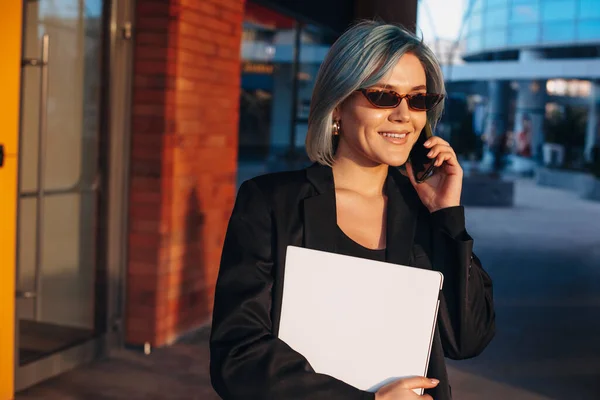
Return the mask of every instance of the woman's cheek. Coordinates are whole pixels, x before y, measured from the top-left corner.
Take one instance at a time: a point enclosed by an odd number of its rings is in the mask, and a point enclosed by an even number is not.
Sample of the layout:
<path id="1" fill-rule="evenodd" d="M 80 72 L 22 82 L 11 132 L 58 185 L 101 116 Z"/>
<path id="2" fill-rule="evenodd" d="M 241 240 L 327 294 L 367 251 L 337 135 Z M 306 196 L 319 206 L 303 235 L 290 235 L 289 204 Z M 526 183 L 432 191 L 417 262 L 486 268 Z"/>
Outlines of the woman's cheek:
<path id="1" fill-rule="evenodd" d="M 413 125 L 415 129 L 416 132 L 421 132 L 421 131 L 424 127 L 427 121 L 427 117 L 426 113 L 417 113 L 419 114 L 414 114 L 410 117 L 412 117 Z"/>
<path id="2" fill-rule="evenodd" d="M 384 126 L 388 117 L 388 115 L 386 112 L 378 111 L 373 110 L 373 111 L 369 113 L 370 114 L 366 116 L 365 120 L 369 126 L 376 130 L 380 127 Z"/>

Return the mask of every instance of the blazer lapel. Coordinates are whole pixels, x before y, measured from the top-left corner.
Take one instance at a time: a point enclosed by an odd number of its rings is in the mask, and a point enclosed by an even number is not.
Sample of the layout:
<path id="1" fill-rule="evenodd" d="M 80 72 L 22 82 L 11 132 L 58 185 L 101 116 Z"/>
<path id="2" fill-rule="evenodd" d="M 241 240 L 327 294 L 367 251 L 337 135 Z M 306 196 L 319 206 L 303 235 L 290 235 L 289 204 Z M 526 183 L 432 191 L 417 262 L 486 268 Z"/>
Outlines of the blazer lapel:
<path id="1" fill-rule="evenodd" d="M 335 191 L 333 177 L 333 173 L 330 167 L 314 164 L 306 170 L 308 180 L 312 183 L 316 190 L 316 195 L 305 199 L 303 203 L 304 231 L 304 246 L 307 248 L 330 252 L 336 252 L 336 234 L 337 221 L 336 212 Z"/>
<path id="2" fill-rule="evenodd" d="M 418 198 L 410 181 L 399 172 L 396 168 L 390 167 L 386 185 L 388 200 L 387 210 L 386 255 L 387 261 L 393 263 L 408 266 L 410 266 L 412 249 L 414 241 L 420 200 Z"/>

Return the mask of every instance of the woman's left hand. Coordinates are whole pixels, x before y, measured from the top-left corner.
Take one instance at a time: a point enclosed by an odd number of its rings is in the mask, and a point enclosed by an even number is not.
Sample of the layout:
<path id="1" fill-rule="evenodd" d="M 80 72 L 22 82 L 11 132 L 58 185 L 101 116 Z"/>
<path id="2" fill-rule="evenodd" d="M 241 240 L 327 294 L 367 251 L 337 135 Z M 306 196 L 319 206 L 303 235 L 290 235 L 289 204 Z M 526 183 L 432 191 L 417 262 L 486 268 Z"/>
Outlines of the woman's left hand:
<path id="1" fill-rule="evenodd" d="M 429 149 L 428 157 L 434 161 L 436 168 L 433 176 L 421 183 L 417 183 L 414 177 L 412 167 L 408 161 L 406 164 L 406 168 L 409 178 L 422 202 L 428 209 L 432 213 L 441 209 L 460 205 L 460 201 L 463 181 L 463 171 L 459 163 L 456 155 L 449 143 L 437 136 L 433 136 L 425 142 L 425 147 Z"/>

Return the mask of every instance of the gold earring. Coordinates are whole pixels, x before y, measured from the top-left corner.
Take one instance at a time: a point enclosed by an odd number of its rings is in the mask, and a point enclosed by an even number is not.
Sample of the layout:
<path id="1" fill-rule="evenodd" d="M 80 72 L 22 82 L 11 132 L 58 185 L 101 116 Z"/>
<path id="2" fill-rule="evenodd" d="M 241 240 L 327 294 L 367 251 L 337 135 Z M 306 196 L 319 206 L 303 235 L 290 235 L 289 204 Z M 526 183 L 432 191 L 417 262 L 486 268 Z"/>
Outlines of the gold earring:
<path id="1" fill-rule="evenodd" d="M 335 136 L 339 135 L 340 129 L 340 122 L 341 121 L 337 120 L 333 122 L 332 128 L 332 132 L 334 136 Z"/>

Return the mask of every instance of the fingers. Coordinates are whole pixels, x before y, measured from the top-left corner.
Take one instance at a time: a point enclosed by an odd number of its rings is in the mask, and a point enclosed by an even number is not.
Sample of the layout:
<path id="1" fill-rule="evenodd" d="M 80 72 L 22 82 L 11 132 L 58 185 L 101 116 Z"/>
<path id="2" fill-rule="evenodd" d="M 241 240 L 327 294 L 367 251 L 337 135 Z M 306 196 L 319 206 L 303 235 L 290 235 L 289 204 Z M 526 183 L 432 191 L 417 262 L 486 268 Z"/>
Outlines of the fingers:
<path id="1" fill-rule="evenodd" d="M 445 162 L 449 163 L 448 164 L 453 166 L 458 164 L 457 159 L 455 154 L 451 152 L 442 152 L 437 155 L 434 164 L 437 167 L 439 167 Z"/>
<path id="2" fill-rule="evenodd" d="M 436 136 L 432 136 L 424 143 L 425 147 L 429 148 L 434 146 L 437 145 L 441 145 L 450 146 L 450 144 L 446 141 L 440 137 Z"/>
<path id="3" fill-rule="evenodd" d="M 375 398 L 376 400 L 399 399 L 420 399 L 433 400 L 430 395 L 425 394 L 421 396 L 414 392 L 415 389 L 430 389 L 436 387 L 440 382 L 436 379 L 431 379 L 419 376 L 417 377 L 403 378 L 388 384 L 377 391 Z"/>
<path id="4" fill-rule="evenodd" d="M 427 156 L 430 158 L 435 160 L 434 165 L 439 168 L 444 162 L 451 166 L 457 166 L 459 165 L 457 157 L 455 152 L 451 146 L 444 140 L 438 137 L 431 137 L 424 145 L 431 150 L 430 151 Z"/>
<path id="5" fill-rule="evenodd" d="M 439 137 L 433 136 L 424 143 L 424 147 L 425 147 L 431 150 L 429 154 L 433 154 L 432 152 L 436 153 L 436 154 L 442 151 L 449 151 L 454 153 L 454 151 L 450 144 L 446 141 Z"/>
<path id="6" fill-rule="evenodd" d="M 409 378 L 405 378 L 398 381 L 399 386 L 405 389 L 417 389 L 422 388 L 427 389 L 436 387 L 440 382 L 436 379 L 432 379 L 424 377 L 411 377 Z"/>
<path id="7" fill-rule="evenodd" d="M 441 166 L 444 161 L 448 161 L 452 166 L 458 163 L 456 155 L 454 151 L 450 146 L 444 145 L 438 144 L 440 145 L 434 145 L 430 151 L 427 155 L 430 158 L 435 160 L 433 164 L 437 167 Z"/>
<path id="8" fill-rule="evenodd" d="M 455 155 L 455 153 L 452 147 L 448 145 L 442 144 L 434 144 L 430 149 L 429 154 L 428 152 L 428 157 L 433 158 L 435 158 L 438 154 L 446 152 L 450 153 L 454 155 Z"/>

